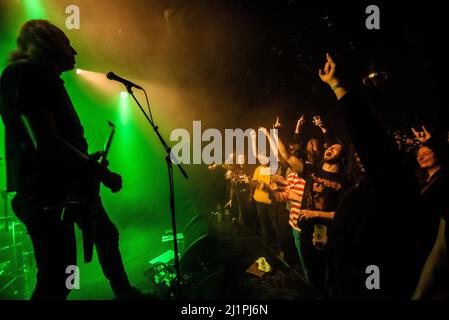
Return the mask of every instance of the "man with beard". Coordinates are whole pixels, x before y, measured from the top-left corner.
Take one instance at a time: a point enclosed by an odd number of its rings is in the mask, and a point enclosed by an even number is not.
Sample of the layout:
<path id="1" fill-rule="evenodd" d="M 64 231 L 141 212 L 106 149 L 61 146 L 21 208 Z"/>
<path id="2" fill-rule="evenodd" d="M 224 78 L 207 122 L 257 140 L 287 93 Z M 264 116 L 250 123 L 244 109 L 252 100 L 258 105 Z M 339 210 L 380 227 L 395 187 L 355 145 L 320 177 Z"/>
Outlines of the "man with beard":
<path id="1" fill-rule="evenodd" d="M 342 170 L 343 147 L 339 144 L 333 144 L 324 152 L 323 163 L 320 169 L 311 174 L 311 178 L 306 184 L 300 210 L 298 226 L 302 230 L 301 235 L 302 252 L 310 283 L 324 295 L 326 294 L 326 278 L 327 272 L 326 267 L 327 263 L 326 258 L 326 246 L 328 239 L 328 231 L 334 216 L 335 211 L 347 187 L 347 182 Z"/>

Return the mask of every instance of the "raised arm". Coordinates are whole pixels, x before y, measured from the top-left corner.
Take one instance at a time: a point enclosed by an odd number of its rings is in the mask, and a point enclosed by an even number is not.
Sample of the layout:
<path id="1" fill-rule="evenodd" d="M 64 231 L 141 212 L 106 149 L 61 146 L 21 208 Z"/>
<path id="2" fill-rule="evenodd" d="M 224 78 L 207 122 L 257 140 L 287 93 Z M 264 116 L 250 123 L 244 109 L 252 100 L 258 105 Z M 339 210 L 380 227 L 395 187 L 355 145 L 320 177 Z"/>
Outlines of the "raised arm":
<path id="1" fill-rule="evenodd" d="M 278 153 L 281 157 L 281 162 L 284 162 L 288 160 L 289 154 L 287 149 L 285 145 L 280 137 L 278 137 Z M 273 126 L 274 128 L 280 130 L 282 127 L 279 117 L 277 117 L 276 122 Z"/>
<path id="2" fill-rule="evenodd" d="M 300 115 L 302 116 L 297 120 L 297 123 L 295 129 L 293 140 L 296 143 L 300 145 L 300 149 L 304 148 L 305 147 L 305 143 L 302 138 L 302 128 L 305 121 L 304 115 Z"/>
<path id="3" fill-rule="evenodd" d="M 259 132 L 262 132 L 267 138 L 269 142 L 270 149 L 272 154 L 276 154 L 278 150 L 274 150 L 274 146 L 277 144 L 272 137 L 267 129 L 263 127 L 261 127 L 260 129 L 259 127 Z M 279 136 L 278 139 L 279 141 Z"/>
<path id="4" fill-rule="evenodd" d="M 326 54 L 327 60 L 324 70 L 320 69 L 319 74 L 321 80 L 329 85 L 342 107 L 345 123 L 355 147 L 365 168 L 367 173 L 379 186 L 384 185 L 385 181 L 393 176 L 408 190 L 415 187 L 414 179 L 412 174 L 406 171 L 404 167 L 394 141 L 388 136 L 387 132 L 365 104 L 355 95 L 349 92 L 335 75 L 336 66 L 329 54 Z"/>
<path id="5" fill-rule="evenodd" d="M 336 76 L 336 65 L 332 58 L 329 54 L 326 54 L 326 58 L 327 60 L 325 64 L 324 69 L 319 69 L 319 76 L 323 82 L 327 83 L 331 88 L 336 96 L 337 100 L 339 100 L 344 97 L 347 93 L 348 92 L 341 84 L 339 80 Z"/>
<path id="6" fill-rule="evenodd" d="M 302 116 L 298 119 L 295 129 L 295 135 L 300 135 L 301 133 L 301 129 L 303 125 L 305 122 L 305 120 L 304 115 L 300 115 Z"/>
<path id="7" fill-rule="evenodd" d="M 342 144 L 328 129 L 322 120 L 320 116 L 316 116 L 314 119 L 314 125 L 318 127 L 322 133 L 323 136 L 326 143 L 327 143 L 328 147 L 336 143 Z"/>
<path id="8" fill-rule="evenodd" d="M 419 142 L 423 144 L 428 141 L 431 137 L 431 135 L 424 125 L 422 125 L 422 127 L 423 131 L 418 131 L 414 128 L 412 126 L 411 130 L 414 135 Z"/>

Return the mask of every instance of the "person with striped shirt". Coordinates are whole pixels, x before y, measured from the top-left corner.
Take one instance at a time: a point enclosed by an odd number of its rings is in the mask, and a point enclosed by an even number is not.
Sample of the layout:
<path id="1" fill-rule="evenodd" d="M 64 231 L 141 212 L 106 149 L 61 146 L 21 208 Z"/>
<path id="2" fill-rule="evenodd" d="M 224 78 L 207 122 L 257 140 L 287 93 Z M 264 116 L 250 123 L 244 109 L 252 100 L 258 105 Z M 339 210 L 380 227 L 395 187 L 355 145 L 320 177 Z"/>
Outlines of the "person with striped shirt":
<path id="1" fill-rule="evenodd" d="M 275 193 L 275 199 L 280 202 L 284 201 L 287 202 L 287 207 L 289 211 L 289 225 L 291 226 L 296 249 L 298 254 L 300 264 L 305 280 L 309 282 L 307 269 L 305 267 L 304 260 L 301 251 L 301 236 L 300 238 L 301 230 L 297 224 L 301 207 L 301 203 L 306 181 L 298 176 L 298 171 L 302 166 L 301 161 L 297 158 L 290 155 L 289 160 L 290 167 L 287 177 L 287 184 L 284 191 Z"/>

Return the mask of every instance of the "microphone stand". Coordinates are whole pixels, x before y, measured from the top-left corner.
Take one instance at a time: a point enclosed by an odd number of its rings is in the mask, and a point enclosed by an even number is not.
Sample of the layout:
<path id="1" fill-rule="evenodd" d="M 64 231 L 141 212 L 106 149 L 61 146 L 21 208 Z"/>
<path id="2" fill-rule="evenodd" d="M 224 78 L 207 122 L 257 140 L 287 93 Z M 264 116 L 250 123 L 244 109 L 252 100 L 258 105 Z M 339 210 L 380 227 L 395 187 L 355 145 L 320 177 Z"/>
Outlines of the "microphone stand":
<path id="1" fill-rule="evenodd" d="M 166 157 L 165 157 L 168 170 L 169 181 L 170 195 L 170 204 L 172 225 L 174 246 L 174 258 L 176 274 L 176 278 L 174 292 L 175 299 L 177 299 L 179 295 L 179 291 L 181 284 L 181 276 L 179 264 L 179 260 L 178 251 L 179 253 L 177 238 L 176 222 L 175 205 L 174 186 L 173 171 L 173 164 L 171 158 L 176 159 L 171 153 L 171 148 L 167 144 L 161 135 L 159 131 L 159 127 L 154 123 L 153 119 L 149 117 L 135 96 L 132 90 L 132 85 L 126 84 L 125 86 L 128 92 L 133 98 L 136 103 L 153 129 L 160 141 L 162 145 L 166 152 Z M 188 180 L 188 175 L 180 164 L 176 160 L 176 164 L 184 178 Z M 150 106 L 147 100 L 149 110 L 151 116 L 151 111 Z"/>

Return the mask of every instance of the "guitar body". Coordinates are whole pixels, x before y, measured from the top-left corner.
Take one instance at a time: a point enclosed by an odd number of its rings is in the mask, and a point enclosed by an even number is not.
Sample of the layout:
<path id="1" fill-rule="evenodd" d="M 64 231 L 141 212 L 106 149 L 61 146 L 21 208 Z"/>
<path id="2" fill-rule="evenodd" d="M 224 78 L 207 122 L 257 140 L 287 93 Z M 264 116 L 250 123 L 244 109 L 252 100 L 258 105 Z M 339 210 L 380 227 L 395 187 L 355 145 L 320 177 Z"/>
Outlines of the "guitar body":
<path id="1" fill-rule="evenodd" d="M 100 195 L 101 182 L 93 176 L 83 177 L 76 189 L 71 196 L 71 200 L 79 203 L 79 205 L 70 208 L 66 207 L 69 211 L 74 212 L 77 219 L 77 224 L 83 232 L 83 241 L 84 261 L 87 263 L 92 261 L 94 242 L 96 217 L 101 214 L 104 209 L 103 208 Z M 115 132 L 115 127 L 110 121 L 109 124 L 111 131 L 101 158 L 100 164 L 104 166 L 108 165 L 107 157 L 110 149 Z"/>

